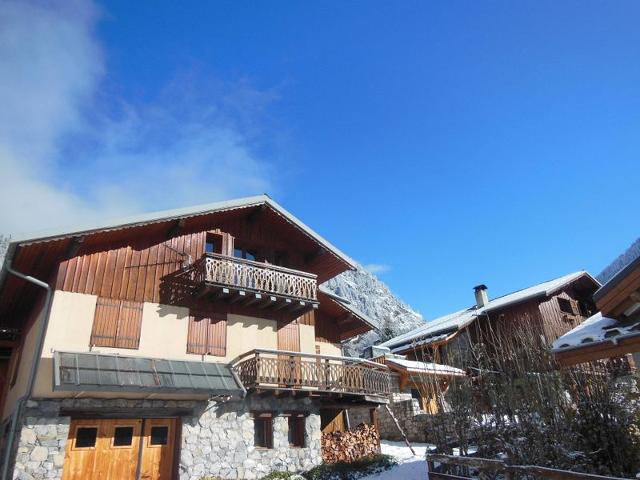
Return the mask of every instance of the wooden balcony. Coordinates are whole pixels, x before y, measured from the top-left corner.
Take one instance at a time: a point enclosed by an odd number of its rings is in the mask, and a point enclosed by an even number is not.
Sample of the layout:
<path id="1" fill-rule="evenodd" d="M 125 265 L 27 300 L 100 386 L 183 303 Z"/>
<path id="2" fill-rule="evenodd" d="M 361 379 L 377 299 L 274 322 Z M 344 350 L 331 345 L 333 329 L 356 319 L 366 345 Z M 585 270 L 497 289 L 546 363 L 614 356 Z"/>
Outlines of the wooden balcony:
<path id="1" fill-rule="evenodd" d="M 223 298 L 232 303 L 241 302 L 246 305 L 251 305 L 261 308 L 285 309 L 302 313 L 318 306 L 317 293 L 317 278 L 315 274 L 219 254 L 207 253 L 193 265 L 194 281 L 200 285 L 196 292 L 197 297 L 209 297 L 213 299 Z"/>
<path id="2" fill-rule="evenodd" d="M 390 373 L 386 366 L 363 359 L 347 357 L 319 355 L 285 351 L 258 349 L 247 352 L 232 362 L 232 366 L 246 390 L 276 393 L 288 392 L 293 395 L 328 396 L 341 398 L 358 397 L 365 400 L 385 404 L 390 391 Z"/>

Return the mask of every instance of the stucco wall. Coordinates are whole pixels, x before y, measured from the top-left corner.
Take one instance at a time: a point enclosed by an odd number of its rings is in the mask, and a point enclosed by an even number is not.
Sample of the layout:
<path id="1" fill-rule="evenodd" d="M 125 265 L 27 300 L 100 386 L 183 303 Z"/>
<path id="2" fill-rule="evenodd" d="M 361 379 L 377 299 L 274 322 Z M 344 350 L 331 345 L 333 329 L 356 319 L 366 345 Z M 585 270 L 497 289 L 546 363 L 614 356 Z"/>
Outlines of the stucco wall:
<path id="1" fill-rule="evenodd" d="M 316 342 L 316 344 L 319 348 L 321 355 L 327 355 L 342 356 L 342 349 L 340 345 L 324 342 Z"/>
<path id="2" fill-rule="evenodd" d="M 189 311 L 187 308 L 146 302 L 143 307 L 140 343 L 138 350 L 102 347 L 94 347 L 93 351 L 104 353 L 117 353 L 122 355 L 197 361 L 228 362 L 243 353 L 256 348 L 277 349 L 277 321 L 234 314 L 228 314 L 227 331 L 227 348 L 225 357 L 204 356 L 186 353 Z M 54 351 L 84 352 L 88 351 L 97 298 L 93 295 L 56 291 L 54 296 L 48 330 L 45 339 L 41 364 L 37 374 L 34 395 L 38 397 L 49 397 L 68 396 L 64 392 L 52 392 L 52 360 Z M 301 351 L 315 354 L 315 327 L 306 325 L 300 325 L 300 343 Z M 339 355 L 341 351 L 332 344 L 321 344 L 321 354 Z M 23 363 L 20 367 L 20 377 L 28 372 Z M 11 390 L 10 398 L 19 396 Z M 8 401 L 7 408 L 12 408 Z"/>
<path id="3" fill-rule="evenodd" d="M 36 347 L 37 335 L 41 327 L 43 319 L 41 314 L 27 333 L 23 347 L 15 384 L 8 392 L 3 409 L 2 416 L 3 420 L 7 418 L 14 410 L 17 400 L 26 393 L 28 378 L 32 365 L 33 353 Z"/>

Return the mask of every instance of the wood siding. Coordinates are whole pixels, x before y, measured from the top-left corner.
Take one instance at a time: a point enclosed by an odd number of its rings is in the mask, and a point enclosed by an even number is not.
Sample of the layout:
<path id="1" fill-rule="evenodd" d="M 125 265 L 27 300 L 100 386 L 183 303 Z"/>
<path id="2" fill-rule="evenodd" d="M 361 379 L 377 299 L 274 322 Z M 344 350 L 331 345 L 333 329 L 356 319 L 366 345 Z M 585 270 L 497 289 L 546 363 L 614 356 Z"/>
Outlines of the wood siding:
<path id="1" fill-rule="evenodd" d="M 277 340 L 278 344 L 278 350 L 300 352 L 300 333 L 298 319 L 290 321 L 282 321 L 278 322 Z"/>
<path id="2" fill-rule="evenodd" d="M 90 346 L 98 346 L 135 349 L 139 347 L 142 318 L 143 304 L 139 302 L 135 302 L 109 299 L 101 297 L 97 299 L 96 308 L 90 341 Z"/>
<path id="3" fill-rule="evenodd" d="M 207 355 L 222 356 L 226 356 L 227 317 L 216 313 L 195 313 L 191 312 L 189 319 L 187 346 L 187 353 Z"/>

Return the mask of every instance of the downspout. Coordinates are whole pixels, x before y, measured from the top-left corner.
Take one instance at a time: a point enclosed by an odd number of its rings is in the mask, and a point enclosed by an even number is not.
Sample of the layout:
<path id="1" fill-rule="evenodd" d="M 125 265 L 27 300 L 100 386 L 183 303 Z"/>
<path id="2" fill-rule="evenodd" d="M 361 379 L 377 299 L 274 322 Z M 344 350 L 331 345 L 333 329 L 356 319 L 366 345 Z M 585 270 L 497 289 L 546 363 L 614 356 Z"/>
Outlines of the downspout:
<path id="1" fill-rule="evenodd" d="M 49 284 L 31 276 L 26 275 L 11 268 L 11 259 L 7 259 L 6 270 L 9 273 L 46 290 L 46 295 L 43 313 L 44 317 L 37 337 L 36 346 L 33 353 L 33 359 L 29 374 L 26 393 L 18 399 L 17 404 L 12 417 L 11 426 L 5 450 L 4 461 L 1 477 L 1 480 L 7 480 L 8 476 L 9 464 L 12 463 L 10 458 L 15 438 L 15 432 L 18 420 L 21 415 L 23 406 L 32 394 L 35 382 L 35 379 L 40 360 L 51 309 L 53 290 Z"/>

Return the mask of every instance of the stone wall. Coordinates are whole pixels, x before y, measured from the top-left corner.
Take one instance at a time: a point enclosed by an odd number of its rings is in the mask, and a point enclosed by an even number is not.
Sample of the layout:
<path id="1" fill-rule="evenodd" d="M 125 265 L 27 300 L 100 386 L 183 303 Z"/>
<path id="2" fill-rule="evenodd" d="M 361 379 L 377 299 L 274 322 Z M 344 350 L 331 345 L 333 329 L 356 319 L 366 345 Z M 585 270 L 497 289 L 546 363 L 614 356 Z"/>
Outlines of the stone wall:
<path id="1" fill-rule="evenodd" d="M 249 396 L 246 400 L 223 403 L 186 401 L 99 399 L 29 400 L 16 433 L 16 451 L 13 480 L 40 480 L 61 478 L 71 418 L 69 412 L 89 414 L 98 411 L 116 418 L 120 415 L 130 417 L 176 416 L 175 411 L 189 412 L 180 416 L 182 426 L 179 471 L 179 480 L 197 480 L 206 475 L 218 476 L 225 479 L 257 479 L 273 471 L 296 471 L 309 469 L 321 462 L 319 405 L 308 398 L 302 399 Z M 272 450 L 254 447 L 254 427 L 251 411 L 266 411 L 274 413 Z M 281 414 L 292 411 L 308 413 L 305 426 L 305 448 L 290 448 L 288 440 L 288 419 Z"/>
<path id="2" fill-rule="evenodd" d="M 410 441 L 419 442 L 424 442 L 428 440 L 428 426 L 431 415 L 420 410 L 419 403 L 417 399 L 412 398 L 410 394 L 394 394 L 392 400 L 388 405 L 398 422 Z M 378 417 L 378 421 L 381 439 L 398 441 L 403 439 L 392 418 L 384 407 L 377 408 Z M 350 409 L 349 412 L 350 423 L 353 428 L 360 423 L 370 423 L 369 410 L 365 409 Z"/>
<path id="3" fill-rule="evenodd" d="M 292 472 L 309 469 L 321 462 L 320 441 L 320 418 L 318 405 L 307 398 L 299 400 L 291 398 L 259 397 L 250 396 L 244 401 L 221 404 L 213 406 L 201 415 L 184 419 L 180 467 L 180 480 L 196 480 L 205 475 L 218 476 L 225 479 L 254 479 L 259 478 L 273 471 L 288 471 Z M 273 449 L 255 448 L 254 443 L 254 429 L 251 411 L 270 411 L 274 413 L 273 436 Z M 288 418 L 277 415 L 288 411 L 300 411 L 309 412 L 305 428 L 305 448 L 290 448 L 288 440 Z"/>

